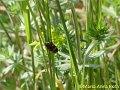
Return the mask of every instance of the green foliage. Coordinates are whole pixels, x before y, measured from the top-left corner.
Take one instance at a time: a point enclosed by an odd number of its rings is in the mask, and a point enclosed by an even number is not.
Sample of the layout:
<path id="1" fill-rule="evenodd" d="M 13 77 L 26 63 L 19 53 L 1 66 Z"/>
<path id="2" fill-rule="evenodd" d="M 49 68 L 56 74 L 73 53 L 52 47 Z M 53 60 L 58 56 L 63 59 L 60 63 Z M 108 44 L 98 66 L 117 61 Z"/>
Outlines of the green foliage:
<path id="1" fill-rule="evenodd" d="M 105 25 L 98 25 L 94 24 L 93 26 L 94 27 L 90 29 L 88 34 L 89 34 L 91 38 L 92 38 L 99 41 L 103 41 L 106 37 L 109 32 L 108 31 L 108 27 Z M 93 35 L 93 33 L 94 33 L 94 34 Z"/>
<path id="2" fill-rule="evenodd" d="M 0 90 L 86 90 L 86 88 L 82 88 L 81 85 L 116 85 L 120 85 L 120 66 L 119 68 L 120 60 L 120 14 L 120 1 L 118 0 L 1 0 L 0 3 Z M 50 45 L 48 50 L 45 45 L 46 42 L 53 42 L 56 47 L 54 45 Z M 56 48 L 58 48 L 58 52 L 55 53 L 53 52 Z M 117 87 L 116 90 L 120 90 Z M 97 90 L 96 88 L 93 90 Z M 102 90 L 102 88 L 99 89 Z"/>

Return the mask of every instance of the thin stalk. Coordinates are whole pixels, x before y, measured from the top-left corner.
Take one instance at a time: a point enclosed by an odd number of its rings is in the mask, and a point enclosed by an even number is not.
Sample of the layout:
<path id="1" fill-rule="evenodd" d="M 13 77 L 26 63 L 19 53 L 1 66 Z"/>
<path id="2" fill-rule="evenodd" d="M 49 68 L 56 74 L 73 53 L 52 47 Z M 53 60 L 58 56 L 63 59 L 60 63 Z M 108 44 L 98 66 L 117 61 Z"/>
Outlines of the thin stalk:
<path id="1" fill-rule="evenodd" d="M 74 7 L 72 3 L 70 3 L 71 7 L 71 9 L 73 17 L 75 30 L 76 37 L 76 41 L 77 51 L 76 49 L 77 53 L 77 58 L 80 65 L 81 63 L 81 55 L 80 50 L 81 52 L 80 43 L 80 33 L 78 29 L 78 23 L 77 18 Z M 79 90 L 79 82 L 77 81 L 77 77 L 76 79 L 76 89 Z"/>
<path id="2" fill-rule="evenodd" d="M 96 13 L 95 17 L 96 15 L 96 21 L 94 22 L 96 22 L 98 27 L 101 27 L 102 23 L 102 17 L 101 19 L 102 15 L 102 0 L 97 0 L 93 3 L 94 5 L 94 6 L 96 9 L 95 13 Z M 100 79 L 99 79 L 97 83 L 100 84 L 104 83 L 105 85 L 108 85 L 109 84 L 108 80 L 109 82 L 109 76 L 108 67 L 106 64 L 104 69 L 105 73 L 105 77 L 104 81 L 105 80 L 105 84 L 104 82 L 103 80 Z M 99 64 L 101 64 L 99 63 L 104 61 L 102 60 L 106 57 L 105 56 L 104 54 L 101 58 L 99 57 L 96 63 Z M 101 48 L 99 47 L 101 47 L 105 48 L 101 45 L 103 44 L 99 44 L 97 48 L 98 52 Z M 103 78 L 101 75 L 101 71 L 100 70 L 98 74 L 99 78 Z M 97 4 L 98 4 L 98 5 L 97 6 Z"/>
<path id="3" fill-rule="evenodd" d="M 36 17 L 29 3 L 28 2 L 28 6 L 31 14 L 35 23 L 36 28 L 38 33 L 38 35 L 41 39 L 42 41 L 43 39 L 43 44 L 45 42 L 43 36 L 42 37 L 42 32 L 40 28 L 39 30 L 39 26 L 37 22 Z"/>
<path id="4" fill-rule="evenodd" d="M 45 5 L 46 7 L 44 0 L 42 0 L 42 2 L 39 0 L 34 0 L 36 3 L 37 6 L 38 4 L 40 5 L 36 7 L 38 7 L 41 12 L 42 16 L 44 17 L 45 21 L 47 20 L 46 14 L 46 10 Z M 46 23 L 47 23 L 48 22 L 46 22 Z"/>
<path id="5" fill-rule="evenodd" d="M 54 69 L 54 65 L 51 64 L 55 63 L 53 61 L 55 60 L 51 59 L 51 55 L 48 51 L 49 55 L 48 53 L 49 63 L 49 69 L 46 61 L 45 59 L 45 64 L 45 65 L 47 69 L 47 75 L 50 85 L 51 90 L 56 90 L 55 77 L 55 73 L 52 72 L 54 72 L 53 67 Z M 47 15 L 45 16 L 47 21 L 46 22 L 47 26 L 47 30 L 48 32 L 47 31 L 48 38 L 47 39 L 48 41 L 51 40 L 51 25 L 49 15 L 50 17 L 49 12 L 48 2 L 47 0 L 46 5 Z M 33 19 L 34 19 L 37 30 L 38 36 L 40 41 L 40 45 L 42 46 L 42 42 L 43 38 L 40 37 L 42 37 L 41 34 L 42 36 L 40 29 L 39 31 L 39 27 L 34 14 L 29 4 L 28 6 L 29 8 L 33 17 Z M 41 8 L 39 6 L 38 8 L 40 15 L 41 15 L 40 10 Z M 41 16 L 40 16 L 40 18 L 42 22 L 43 23 L 44 23 Z M 44 57 L 45 58 L 45 56 L 43 48 L 42 49 Z M 37 3 L 39 1 L 36 1 L 36 3 L 38 7 L 39 5 L 38 4 L 40 3 Z M 45 26 L 43 26 L 44 31 L 45 30 Z M 48 68 L 49 70 L 50 68 L 50 74 L 49 72 Z M 46 41 L 46 36 L 45 39 Z M 44 40 L 43 42 L 45 42 Z"/>
<path id="6" fill-rule="evenodd" d="M 118 64 L 120 60 L 118 57 L 116 57 L 115 60 L 116 61 L 114 66 L 115 68 L 115 85 L 118 86 L 119 86 L 120 82 L 120 72 L 117 66 L 117 62 Z M 120 23 L 116 20 L 115 19 L 115 24 L 117 32 L 117 36 L 120 36 Z M 118 56 L 119 56 L 119 53 L 120 49 L 118 49 L 116 53 L 116 56 Z M 118 88 L 115 89 L 118 90 Z"/>
<path id="7" fill-rule="evenodd" d="M 82 69 L 82 76 L 81 85 L 85 85 L 86 84 L 85 81 L 85 73 L 86 69 L 85 71 L 86 68 L 85 67 L 87 58 L 92 51 L 96 46 L 98 43 L 98 41 L 96 40 L 92 42 L 91 43 L 84 54 L 84 59 Z"/>
<path id="8" fill-rule="evenodd" d="M 20 50 L 20 54 L 22 54 L 22 62 L 25 67 L 25 61 L 24 60 L 22 47 L 21 44 L 22 46 L 21 41 L 18 34 L 18 29 L 16 29 L 15 33 L 16 39 L 16 43 L 17 43 Z"/>
<path id="9" fill-rule="evenodd" d="M 7 30 L 1 20 L 0 18 L 0 23 L 7 36 L 11 43 L 13 43 L 11 38 L 10 35 L 9 35 Z"/>
<path id="10" fill-rule="evenodd" d="M 78 27 L 79 25 L 78 26 L 77 16 L 75 12 L 75 11 L 74 7 L 72 3 L 69 4 L 71 4 L 71 8 L 74 22 L 75 32 L 76 36 L 76 40 L 77 52 L 77 58 L 80 65 L 82 60 L 81 59 L 81 55 L 80 51 L 81 53 L 80 42 L 80 32 Z"/>
<path id="11" fill-rule="evenodd" d="M 51 82 L 51 90 L 56 90 L 55 77 L 55 65 L 54 58 L 54 54 L 50 52 L 48 52 L 48 57 L 50 61 L 49 62 L 50 67 L 49 65 L 50 69 Z M 48 35 L 46 40 L 48 41 L 52 41 L 51 28 L 50 15 L 49 4 L 49 0 L 46 0 L 46 17 L 47 31 L 47 35 Z"/>
<path id="12" fill-rule="evenodd" d="M 59 11 L 62 22 L 64 30 L 66 35 L 68 47 L 69 49 L 70 56 L 71 60 L 70 58 L 72 64 L 72 68 L 75 75 L 75 77 L 78 83 L 80 81 L 79 78 L 79 70 L 77 65 L 78 65 L 76 61 L 76 57 L 75 57 L 73 49 L 71 45 L 70 39 L 67 29 L 65 22 L 65 21 L 62 11 L 59 0 L 56 0 L 56 1 Z"/>
<path id="13" fill-rule="evenodd" d="M 42 9 L 45 7 L 42 8 L 41 4 L 39 0 L 35 0 L 35 2 L 37 6 L 39 12 L 41 24 L 41 28 L 43 32 L 45 41 L 48 41 L 46 40 L 47 36 L 47 33 L 45 29 L 45 23 L 44 22 L 46 21 L 43 20 L 46 16 L 45 17 L 42 11 Z M 42 0 L 43 2 L 45 1 L 43 0 Z M 44 18 L 42 16 L 43 14 Z M 43 3 L 42 2 L 42 4 L 43 4 Z M 45 20 L 46 20 L 46 19 L 45 18 Z"/>
<path id="14" fill-rule="evenodd" d="M 51 77 L 52 76 L 51 80 L 52 82 L 52 86 L 53 84 L 52 89 L 52 90 L 56 90 L 55 75 L 55 64 L 54 57 L 54 53 L 51 53 L 51 66 L 52 72 L 50 73 L 52 73 Z"/>
<path id="15" fill-rule="evenodd" d="M 118 86 L 119 86 L 120 80 L 120 73 L 117 67 L 117 61 L 114 66 L 115 68 L 115 85 Z M 119 90 L 117 87 L 116 90 Z"/>
<path id="16" fill-rule="evenodd" d="M 48 41 L 52 41 L 51 28 L 50 15 L 49 4 L 49 0 L 47 0 L 46 3 L 46 14 L 47 20 L 46 18 L 47 25 L 47 29 Z"/>
<path id="17" fill-rule="evenodd" d="M 45 29 L 45 23 L 47 23 L 46 18 L 47 17 L 44 9 L 45 9 L 45 4 L 44 0 L 42 0 L 42 4 L 39 0 L 34 0 L 37 6 L 39 12 L 41 24 L 42 31 L 43 29 L 44 37 L 45 41 L 48 41 L 46 40 L 47 36 L 47 31 Z M 42 7 L 42 5 L 43 5 L 43 6 Z M 43 20 L 44 19 L 46 20 Z"/>
<path id="18" fill-rule="evenodd" d="M 33 50 L 33 46 L 31 46 L 31 51 L 32 63 L 33 75 L 33 80 L 34 84 L 33 82 L 34 86 L 34 90 L 38 90 L 36 89 L 36 85 L 35 72 L 35 68 L 34 55 Z"/>
<path id="19" fill-rule="evenodd" d="M 82 77 L 81 84 L 81 85 L 85 85 L 84 81 L 85 83 L 85 68 L 86 60 L 86 56 L 84 56 L 84 60 L 82 68 L 83 67 Z"/>
<path id="20" fill-rule="evenodd" d="M 28 4 L 29 9 L 33 17 L 37 29 L 37 33 L 38 33 L 39 41 L 40 41 L 40 45 L 42 46 L 42 40 L 43 40 L 43 44 L 45 42 L 42 36 L 42 37 L 41 30 L 39 29 L 39 26 L 36 19 L 35 16 L 30 5 Z M 53 85 L 51 85 L 52 79 L 50 80 L 50 77 L 49 77 L 49 70 L 48 70 L 48 66 L 46 61 L 46 59 L 45 59 L 45 65 L 47 69 L 47 76 L 48 76 L 49 82 L 50 83 L 50 87 L 52 88 L 52 87 L 55 87 Z M 47 31 L 49 29 L 49 30 L 52 30 L 50 28 L 51 27 L 50 25 L 47 26 Z M 43 47 L 42 47 L 42 52 L 43 52 L 44 58 L 45 58 L 44 50 L 43 50 Z M 49 21 L 47 24 L 49 23 L 50 24 L 49 22 L 51 22 L 48 20 Z M 51 63 L 50 63 L 50 67 L 51 67 Z M 49 32 L 51 32 L 49 31 Z M 50 58 L 49 59 L 50 60 Z M 49 34 L 49 33 L 48 33 Z M 49 55 L 48 55 L 49 56 Z M 50 69 L 51 70 L 51 69 Z M 52 72 L 52 71 L 51 71 Z M 54 89 L 55 90 L 55 89 Z"/>
<path id="21" fill-rule="evenodd" d="M 25 1 L 24 1 L 19 5 L 21 5 L 21 9 L 23 13 L 24 19 L 24 23 L 26 28 L 26 32 L 27 40 L 28 44 L 32 43 L 33 39 L 32 36 L 32 32 L 30 28 L 31 27 L 30 22 L 30 14 L 28 9 L 26 9 L 26 8 L 28 4 L 28 0 L 27 2 Z M 36 90 L 36 86 L 35 73 L 35 64 L 34 66 L 35 62 L 34 64 L 34 59 L 33 46 L 30 47 L 31 51 L 32 64 L 33 74 L 33 87 L 34 85 L 33 90 Z"/>

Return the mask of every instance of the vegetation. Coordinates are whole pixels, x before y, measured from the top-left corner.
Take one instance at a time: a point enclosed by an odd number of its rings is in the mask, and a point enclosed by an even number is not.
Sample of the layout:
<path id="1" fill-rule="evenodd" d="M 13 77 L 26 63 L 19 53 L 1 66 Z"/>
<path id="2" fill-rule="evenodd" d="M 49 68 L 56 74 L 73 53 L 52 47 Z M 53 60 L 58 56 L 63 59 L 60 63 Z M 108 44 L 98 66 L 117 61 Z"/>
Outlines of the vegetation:
<path id="1" fill-rule="evenodd" d="M 89 90 L 114 90 L 119 90 L 120 80 L 120 26 L 120 0 L 0 0 L 0 90 Z"/>

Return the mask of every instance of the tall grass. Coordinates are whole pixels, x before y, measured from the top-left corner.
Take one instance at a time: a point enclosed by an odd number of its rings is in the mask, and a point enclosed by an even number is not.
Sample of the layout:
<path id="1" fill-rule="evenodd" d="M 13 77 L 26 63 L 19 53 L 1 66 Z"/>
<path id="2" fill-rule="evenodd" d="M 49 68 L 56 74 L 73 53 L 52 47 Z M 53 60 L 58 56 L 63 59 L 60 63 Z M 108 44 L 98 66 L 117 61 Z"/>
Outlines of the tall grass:
<path id="1" fill-rule="evenodd" d="M 7 69 L 3 70 L 2 75 L 9 72 L 14 73 L 17 81 L 15 82 L 19 85 L 14 85 L 14 88 L 18 88 L 24 90 L 89 90 L 87 89 L 96 90 L 113 90 L 110 88 L 106 88 L 110 85 L 114 85 L 118 86 L 120 83 L 120 72 L 119 63 L 120 59 L 119 55 L 120 53 L 119 49 L 120 43 L 119 39 L 120 29 L 118 19 L 120 17 L 114 17 L 108 18 L 104 13 L 105 7 L 103 7 L 106 3 L 109 4 L 107 1 L 101 0 L 79 0 L 75 1 L 71 0 L 29 0 L 24 1 L 14 1 L 13 0 L 14 4 L 18 4 L 20 9 L 17 14 L 20 20 L 19 22 L 25 26 L 25 35 L 22 39 L 19 34 L 21 30 L 17 27 L 20 27 L 13 21 L 9 24 L 12 24 L 12 28 L 15 30 L 12 33 L 16 36 L 15 42 L 10 34 L 11 32 L 8 31 L 6 26 L 0 18 L 0 24 L 6 35 L 6 36 L 10 41 L 12 45 L 19 46 L 15 47 L 12 54 L 2 55 L 0 50 L 0 59 L 2 58 L 1 62 L 9 58 L 12 62 L 13 68 L 11 68 L 11 62 L 9 62 Z M 50 50 L 45 46 L 45 42 L 52 42 L 55 44 L 56 48 L 50 47 L 49 46 Z M 80 18 L 80 11 L 82 11 L 81 6 L 84 10 L 85 16 L 84 18 L 85 22 L 82 22 L 82 18 Z M 0 83 L 7 81 L 6 76 Z M 52 52 L 57 48 L 59 48 L 57 53 Z M 25 57 L 24 53 L 27 48 L 27 54 Z M 9 10 L 6 4 L 6 13 Z M 98 85 L 104 85 L 104 86 L 97 88 Z M 6 15 L 11 16 L 10 21 L 12 16 L 8 13 Z M 20 55 L 15 52 L 20 51 Z M 7 87 L 4 83 L 2 87 Z M 115 10 L 119 10 L 118 6 Z M 16 70 L 20 70 L 19 74 Z M 16 55 L 17 59 L 14 61 Z M 1 2 L 5 5 L 4 1 Z M 117 87 L 116 90 L 120 90 Z M 2 44 L 0 47 L 3 48 Z M 83 2 L 85 4 L 82 6 Z M 4 90 L 9 90 L 8 88 Z M 24 45 L 21 44 L 24 43 Z M 116 14 L 111 14 L 114 15 Z M 10 53 L 10 48 L 9 51 Z M 1 80 L 1 75 L 0 78 Z"/>

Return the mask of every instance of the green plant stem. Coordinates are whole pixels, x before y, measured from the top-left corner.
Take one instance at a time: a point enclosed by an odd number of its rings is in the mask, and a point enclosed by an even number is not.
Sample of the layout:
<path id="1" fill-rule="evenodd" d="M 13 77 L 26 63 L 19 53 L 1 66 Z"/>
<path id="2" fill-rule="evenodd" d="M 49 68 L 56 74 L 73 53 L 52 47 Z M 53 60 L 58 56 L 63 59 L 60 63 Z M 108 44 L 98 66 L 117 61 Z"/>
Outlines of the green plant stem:
<path id="1" fill-rule="evenodd" d="M 39 26 L 35 17 L 35 15 L 32 10 L 30 5 L 28 3 L 28 6 L 33 17 L 35 24 L 35 25 L 37 29 L 37 33 L 39 38 L 40 44 L 41 45 L 44 58 L 45 62 L 45 65 L 47 69 L 47 73 L 48 79 L 50 83 L 51 84 L 52 79 L 50 80 L 48 67 L 45 57 L 44 51 L 42 45 L 42 40 L 44 44 L 44 42 L 45 42 L 42 36 L 41 31 L 39 28 Z M 46 28 L 50 29 L 51 28 L 47 28 L 51 25 L 47 25 L 49 26 Z M 49 86 L 53 87 L 53 85 L 51 85 Z"/>
<path id="2" fill-rule="evenodd" d="M 21 41 L 19 37 L 17 27 L 15 33 L 16 39 L 16 43 L 17 43 L 20 50 L 20 54 L 22 55 L 22 62 L 25 67 L 25 61 L 24 60 L 22 47 L 21 44 L 22 46 Z"/>
<path id="3" fill-rule="evenodd" d="M 50 68 L 51 72 L 50 70 L 51 76 L 51 80 L 52 82 L 51 81 L 52 87 L 51 88 L 52 90 L 56 90 L 55 75 L 55 64 L 54 57 L 54 53 L 50 53 L 49 56 L 50 54 Z"/>
<path id="4" fill-rule="evenodd" d="M 56 0 L 56 1 L 59 11 L 61 18 L 64 30 L 66 35 L 67 41 L 68 46 L 71 60 L 72 65 L 71 63 L 73 71 L 75 75 L 76 80 L 79 84 L 80 79 L 79 81 L 79 70 L 77 65 L 78 65 L 76 61 L 76 58 L 74 54 L 73 48 L 72 48 L 69 36 L 65 22 L 65 21 L 62 11 L 59 0 Z"/>
<path id="5" fill-rule="evenodd" d="M 83 71 L 81 83 L 81 85 L 85 85 L 85 82 L 84 84 L 85 80 L 84 77 L 85 79 L 85 69 L 86 59 L 86 55 L 84 58 L 83 67 L 82 65 Z"/>
<path id="6" fill-rule="evenodd" d="M 34 86 L 34 90 L 38 90 L 36 89 L 36 85 L 35 74 L 35 68 L 34 55 L 33 50 L 33 46 L 31 46 L 31 52 L 32 60 L 32 64 L 33 74 L 33 78 L 34 84 L 33 82 Z"/>
<path id="7" fill-rule="evenodd" d="M 81 54 L 80 51 L 81 53 L 80 42 L 80 32 L 78 28 L 79 24 L 78 26 L 77 16 L 75 12 L 75 11 L 74 7 L 72 3 L 70 3 L 73 17 L 75 30 L 76 37 L 76 41 L 77 51 L 77 57 L 79 64 L 83 63 L 80 61 L 82 61 L 81 58 Z"/>
<path id="8" fill-rule="evenodd" d="M 24 1 L 21 3 L 20 4 L 22 8 L 21 9 L 23 13 L 24 18 L 24 22 L 26 29 L 26 33 L 28 45 L 29 44 L 33 42 L 32 32 L 30 26 L 31 28 L 30 21 L 30 14 L 28 9 L 26 9 L 26 8 L 28 4 L 29 6 L 28 1 Z M 34 59 L 33 46 L 30 47 L 31 51 L 32 64 L 33 74 L 33 90 L 36 90 L 36 86 L 35 73 L 35 64 L 34 66 L 35 62 L 34 64 Z"/>
<path id="9" fill-rule="evenodd" d="M 49 0 L 45 0 L 47 1 L 46 4 L 46 14 L 47 20 L 46 18 L 47 26 L 47 33 L 48 37 L 47 41 L 52 41 L 51 28 L 50 16 L 49 5 Z"/>
<path id="10" fill-rule="evenodd" d="M 2 27 L 5 32 L 11 43 L 13 43 L 11 37 L 9 35 L 7 30 L 1 20 L 0 19 L 0 23 Z"/>

